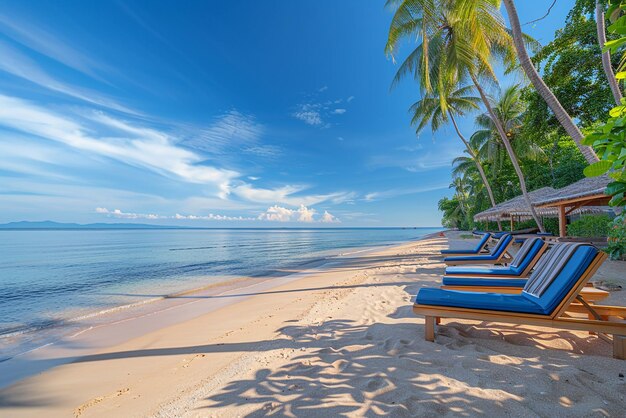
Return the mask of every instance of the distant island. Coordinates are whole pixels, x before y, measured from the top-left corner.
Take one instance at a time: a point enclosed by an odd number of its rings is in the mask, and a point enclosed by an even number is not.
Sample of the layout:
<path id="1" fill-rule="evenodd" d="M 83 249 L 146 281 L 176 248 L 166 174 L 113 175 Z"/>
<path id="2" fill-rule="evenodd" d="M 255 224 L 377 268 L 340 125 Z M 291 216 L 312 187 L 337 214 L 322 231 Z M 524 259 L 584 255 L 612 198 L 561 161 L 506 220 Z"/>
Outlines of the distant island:
<path id="1" fill-rule="evenodd" d="M 2 224 L 0 224 L 0 229 L 18 230 L 43 229 L 191 229 L 187 227 L 175 226 L 168 226 L 132 223 L 92 223 L 88 224 L 68 223 L 62 223 L 51 221 L 21 221 L 19 222 L 13 222 Z"/>

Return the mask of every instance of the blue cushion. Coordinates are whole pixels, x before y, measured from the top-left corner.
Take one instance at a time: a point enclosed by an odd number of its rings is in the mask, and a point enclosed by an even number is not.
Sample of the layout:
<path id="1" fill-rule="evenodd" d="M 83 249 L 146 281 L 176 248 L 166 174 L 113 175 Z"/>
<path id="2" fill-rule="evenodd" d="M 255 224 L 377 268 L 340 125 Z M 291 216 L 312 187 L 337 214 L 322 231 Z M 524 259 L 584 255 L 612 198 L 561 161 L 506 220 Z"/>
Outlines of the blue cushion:
<path id="1" fill-rule="evenodd" d="M 531 261 L 535 258 L 538 253 L 546 244 L 541 240 L 536 240 L 532 247 L 528 252 L 525 258 L 516 265 L 513 261 L 510 267 L 519 269 L 520 273 L 527 268 Z"/>
<path id="2" fill-rule="evenodd" d="M 465 308 L 526 313 L 539 314 L 543 313 L 542 308 L 534 301 L 520 294 L 506 294 L 475 292 L 469 292 L 449 290 L 433 288 L 421 288 L 416 298 L 416 303 L 423 305 L 445 306 Z"/>
<path id="3" fill-rule="evenodd" d="M 477 267 L 455 266 L 451 266 L 445 268 L 445 275 L 461 275 L 472 274 L 490 276 L 490 275 L 509 276 L 518 276 L 522 273 L 520 267 L 494 267 L 490 268 L 486 267 Z"/>
<path id="4" fill-rule="evenodd" d="M 552 313 L 591 263 L 598 252 L 596 248 L 590 245 L 583 245 L 576 250 L 559 274 L 539 298 L 523 292 L 522 296 L 538 304 L 542 309 L 543 313 L 548 314 Z"/>
<path id="5" fill-rule="evenodd" d="M 452 254 L 456 253 L 461 254 L 476 254 L 480 252 L 483 248 L 489 239 L 491 235 L 487 233 L 488 234 L 484 234 L 482 238 L 474 249 L 462 250 L 452 250 L 454 249 L 441 250 L 442 255 L 443 254 Z"/>
<path id="6" fill-rule="evenodd" d="M 421 288 L 416 298 L 416 303 L 424 305 L 446 306 L 499 311 L 527 313 L 550 315 L 572 288 L 593 260 L 599 250 L 590 245 L 584 245 L 578 248 L 551 284 L 539 298 L 525 293 L 517 294 L 506 294 L 456 291 L 434 288 Z"/>
<path id="7" fill-rule="evenodd" d="M 527 281 L 527 279 L 505 278 L 501 279 L 497 278 L 479 277 L 481 278 L 466 278 L 450 277 L 444 276 L 442 281 L 443 285 L 454 286 L 488 286 L 511 287 L 518 287 L 523 288 Z"/>

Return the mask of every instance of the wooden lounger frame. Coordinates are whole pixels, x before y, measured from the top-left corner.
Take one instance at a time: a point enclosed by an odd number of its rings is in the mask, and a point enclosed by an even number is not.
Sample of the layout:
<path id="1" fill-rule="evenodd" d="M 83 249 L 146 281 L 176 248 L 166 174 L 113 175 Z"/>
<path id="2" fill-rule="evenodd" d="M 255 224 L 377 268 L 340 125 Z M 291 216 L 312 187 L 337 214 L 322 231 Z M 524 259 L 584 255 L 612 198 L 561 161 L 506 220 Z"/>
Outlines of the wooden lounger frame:
<path id="1" fill-rule="evenodd" d="M 475 264 L 498 264 L 509 263 L 513 258 L 508 251 L 513 244 L 513 240 L 512 238 L 500 255 L 497 259 L 473 260 L 447 260 L 444 258 L 445 263 L 450 266 L 460 265 Z M 468 256 L 472 257 L 477 256 L 481 256 L 481 254 L 471 255 L 464 254 L 466 255 L 461 256 Z M 449 256 L 451 257 L 453 256 L 449 254 L 445 254 L 446 258 Z"/>
<path id="2" fill-rule="evenodd" d="M 529 277 L 530 273 L 537 263 L 541 257 L 549 247 L 548 243 L 542 240 L 543 244 L 538 252 L 528 265 L 522 272 L 520 276 L 504 275 L 488 275 L 476 273 L 460 273 L 446 274 L 446 277 L 466 278 L 475 277 L 481 278 L 486 277 L 496 279 L 521 279 Z"/>
<path id="3" fill-rule="evenodd" d="M 608 256 L 604 252 L 599 252 L 577 282 L 550 315 L 531 314 L 444 306 L 414 304 L 413 309 L 414 313 L 425 317 L 425 340 L 434 341 L 435 337 L 435 327 L 441 318 L 452 318 L 527 325 L 531 325 L 561 329 L 585 331 L 613 335 L 613 357 L 620 359 L 626 359 L 626 307 L 590 305 L 581 299 L 580 295 L 589 280 Z M 586 314 L 587 318 L 571 316 L 572 313 Z"/>

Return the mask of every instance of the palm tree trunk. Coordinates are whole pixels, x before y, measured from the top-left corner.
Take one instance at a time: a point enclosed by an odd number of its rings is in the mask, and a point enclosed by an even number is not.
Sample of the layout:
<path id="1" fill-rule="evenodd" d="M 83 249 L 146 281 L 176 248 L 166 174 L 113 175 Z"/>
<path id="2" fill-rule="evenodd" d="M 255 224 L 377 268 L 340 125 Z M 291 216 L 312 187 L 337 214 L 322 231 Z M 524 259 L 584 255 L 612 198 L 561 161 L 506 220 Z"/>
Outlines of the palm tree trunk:
<path id="1" fill-rule="evenodd" d="M 621 105 L 622 93 L 620 89 L 613 70 L 609 51 L 607 51 L 602 53 L 602 60 L 603 68 L 613 95 L 615 101 L 617 105 Z M 598 41 L 601 50 L 606 42 L 605 19 L 604 9 L 599 0 L 596 0 L 595 16 Z"/>
<path id="2" fill-rule="evenodd" d="M 474 161 L 479 172 L 483 183 L 487 191 L 492 207 L 496 207 L 496 204 L 492 190 L 490 185 L 488 181 L 483 167 L 475 152 L 471 147 L 469 143 L 466 139 L 462 134 L 459 129 L 453 114 L 449 112 L 449 115 L 454 127 L 457 134 L 464 144 L 473 161 Z M 502 226 L 500 220 L 498 220 L 497 223 L 499 231 L 502 231 Z"/>
<path id="3" fill-rule="evenodd" d="M 597 156 L 591 147 L 586 146 L 582 144 L 583 135 L 561 104 L 542 79 L 535 68 L 525 48 L 520 24 L 515 5 L 513 0 L 504 0 L 505 5 L 511 26 L 514 43 L 520 63 L 526 75 L 530 79 L 538 93 L 540 94 L 552 111 L 559 122 L 568 134 L 574 141 L 589 164 L 599 161 Z"/>
<path id="4" fill-rule="evenodd" d="M 470 73 L 471 78 L 483 101 L 505 147 L 517 175 L 522 193 L 532 216 L 541 232 L 546 232 L 536 212 L 526 188 L 525 179 L 516 156 L 504 129 L 500 121 L 496 115 L 485 93 L 474 74 Z"/>

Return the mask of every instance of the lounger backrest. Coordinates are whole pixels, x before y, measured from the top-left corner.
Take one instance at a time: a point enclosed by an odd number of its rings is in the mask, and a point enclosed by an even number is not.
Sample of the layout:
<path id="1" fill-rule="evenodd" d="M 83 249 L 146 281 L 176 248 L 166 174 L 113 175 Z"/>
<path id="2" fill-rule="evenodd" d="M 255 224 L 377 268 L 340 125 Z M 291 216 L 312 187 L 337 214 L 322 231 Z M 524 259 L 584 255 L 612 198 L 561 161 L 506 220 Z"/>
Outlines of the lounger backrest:
<path id="1" fill-rule="evenodd" d="M 535 237 L 527 239 L 520 248 L 514 258 L 510 263 L 511 267 L 518 267 L 526 260 L 527 256 L 530 260 L 536 253 L 543 245 L 543 239 Z"/>
<path id="2" fill-rule="evenodd" d="M 475 252 L 480 252 L 486 244 L 489 239 L 491 238 L 491 234 L 489 233 L 485 233 L 480 241 L 477 246 L 475 250 Z"/>
<path id="3" fill-rule="evenodd" d="M 554 310 L 578 281 L 598 253 L 597 249 L 591 245 L 579 243 L 561 243 L 556 245 L 540 260 L 542 265 L 537 267 L 529 279 L 522 293 L 523 296 L 529 298 L 539 305 L 546 314 L 551 314 Z"/>
<path id="4" fill-rule="evenodd" d="M 500 256 L 506 249 L 512 240 L 514 238 L 509 234 L 505 234 L 500 239 L 496 245 L 490 253 L 494 256 Z"/>

